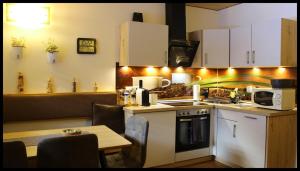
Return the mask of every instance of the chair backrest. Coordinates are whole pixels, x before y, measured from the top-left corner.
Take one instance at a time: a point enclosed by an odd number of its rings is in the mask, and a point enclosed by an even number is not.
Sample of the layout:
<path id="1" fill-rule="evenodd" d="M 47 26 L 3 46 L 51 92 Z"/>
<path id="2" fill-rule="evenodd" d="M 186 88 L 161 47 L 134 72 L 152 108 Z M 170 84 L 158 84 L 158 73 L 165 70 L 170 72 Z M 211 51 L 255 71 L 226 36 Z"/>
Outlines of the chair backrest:
<path id="1" fill-rule="evenodd" d="M 136 167 L 143 167 L 144 164 L 146 159 L 147 145 L 148 131 L 149 127 L 149 123 L 144 117 L 138 116 L 133 116 L 129 118 L 128 119 L 125 126 L 125 138 L 131 141 L 132 145 L 128 148 L 124 148 L 122 151 L 123 155 L 132 160 L 135 161 L 135 164 L 132 164 Z"/>
<path id="2" fill-rule="evenodd" d="M 123 134 L 125 130 L 124 115 L 123 106 L 119 105 L 114 105 L 98 104 L 94 104 L 93 107 L 93 112 L 92 125 L 105 125 L 109 127 L 111 129 L 120 134 Z"/>
<path id="3" fill-rule="evenodd" d="M 26 151 L 25 144 L 21 141 L 14 141 L 10 142 L 3 142 L 3 167 L 6 168 L 26 168 L 28 167 L 28 163 Z"/>
<path id="4" fill-rule="evenodd" d="M 38 144 L 37 157 L 37 166 L 41 168 L 96 168 L 100 167 L 100 163 L 98 153 L 98 140 L 96 134 L 84 134 L 80 135 L 49 138 L 44 140 Z"/>

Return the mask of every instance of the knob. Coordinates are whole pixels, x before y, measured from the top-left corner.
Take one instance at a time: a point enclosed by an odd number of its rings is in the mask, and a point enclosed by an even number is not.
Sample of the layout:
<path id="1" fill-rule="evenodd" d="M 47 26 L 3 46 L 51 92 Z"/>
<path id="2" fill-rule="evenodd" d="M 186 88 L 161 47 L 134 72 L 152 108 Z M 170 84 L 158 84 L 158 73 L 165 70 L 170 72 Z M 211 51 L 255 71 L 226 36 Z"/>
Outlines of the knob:
<path id="1" fill-rule="evenodd" d="M 197 111 L 197 114 L 200 114 L 200 111 Z"/>
<path id="2" fill-rule="evenodd" d="M 190 113 L 191 112 L 187 112 L 188 116 Z"/>

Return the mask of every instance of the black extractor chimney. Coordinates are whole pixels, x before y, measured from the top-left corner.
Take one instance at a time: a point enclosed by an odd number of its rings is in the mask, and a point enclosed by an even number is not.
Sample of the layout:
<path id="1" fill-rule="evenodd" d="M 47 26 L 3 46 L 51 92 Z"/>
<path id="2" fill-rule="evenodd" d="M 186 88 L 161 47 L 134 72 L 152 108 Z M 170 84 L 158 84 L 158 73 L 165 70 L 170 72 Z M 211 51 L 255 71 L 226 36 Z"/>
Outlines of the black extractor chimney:
<path id="1" fill-rule="evenodd" d="M 186 40 L 186 25 L 185 4 L 183 3 L 166 3 L 165 7 L 166 11 L 166 23 L 169 27 L 169 51 L 168 62 L 169 66 L 176 67 L 181 66 L 185 67 L 189 67 L 191 66 L 199 44 L 199 41 L 190 41 Z"/>

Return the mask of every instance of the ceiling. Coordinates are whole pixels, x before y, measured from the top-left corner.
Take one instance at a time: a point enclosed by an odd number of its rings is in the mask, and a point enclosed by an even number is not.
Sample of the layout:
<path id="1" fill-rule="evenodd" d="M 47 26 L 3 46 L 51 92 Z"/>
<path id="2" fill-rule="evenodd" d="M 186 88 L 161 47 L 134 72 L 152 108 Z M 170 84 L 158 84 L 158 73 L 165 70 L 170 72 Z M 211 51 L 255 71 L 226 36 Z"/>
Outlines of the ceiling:
<path id="1" fill-rule="evenodd" d="M 227 8 L 235 5 L 239 4 L 241 3 L 186 3 L 187 6 L 191 6 L 201 8 L 209 9 L 218 11 L 219 10 Z"/>

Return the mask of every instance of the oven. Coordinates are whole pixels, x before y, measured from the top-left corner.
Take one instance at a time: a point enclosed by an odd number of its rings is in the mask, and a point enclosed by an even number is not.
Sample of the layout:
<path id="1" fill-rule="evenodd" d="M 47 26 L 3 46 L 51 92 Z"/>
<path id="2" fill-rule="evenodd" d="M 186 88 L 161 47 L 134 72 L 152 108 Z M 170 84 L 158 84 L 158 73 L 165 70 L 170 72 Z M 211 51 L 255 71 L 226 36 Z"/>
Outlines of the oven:
<path id="1" fill-rule="evenodd" d="M 210 116 L 209 109 L 191 109 L 187 110 L 180 110 L 176 112 L 176 143 L 175 150 L 176 152 L 180 152 L 192 150 L 209 147 L 210 131 Z"/>

